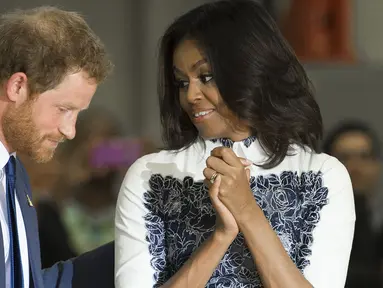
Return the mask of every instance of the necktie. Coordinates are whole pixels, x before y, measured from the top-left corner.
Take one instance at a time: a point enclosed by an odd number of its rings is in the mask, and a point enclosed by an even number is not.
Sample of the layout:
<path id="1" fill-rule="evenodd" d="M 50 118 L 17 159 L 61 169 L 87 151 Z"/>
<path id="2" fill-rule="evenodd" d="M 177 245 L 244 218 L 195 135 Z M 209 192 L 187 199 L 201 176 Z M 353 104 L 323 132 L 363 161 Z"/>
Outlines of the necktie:
<path id="1" fill-rule="evenodd" d="M 6 190 L 8 213 L 8 224 L 10 240 L 10 248 L 11 274 L 11 288 L 23 288 L 23 276 L 22 269 L 21 256 L 19 244 L 19 240 L 17 226 L 16 208 L 15 189 L 16 178 L 15 171 L 15 159 L 12 155 L 5 167 L 6 179 Z"/>

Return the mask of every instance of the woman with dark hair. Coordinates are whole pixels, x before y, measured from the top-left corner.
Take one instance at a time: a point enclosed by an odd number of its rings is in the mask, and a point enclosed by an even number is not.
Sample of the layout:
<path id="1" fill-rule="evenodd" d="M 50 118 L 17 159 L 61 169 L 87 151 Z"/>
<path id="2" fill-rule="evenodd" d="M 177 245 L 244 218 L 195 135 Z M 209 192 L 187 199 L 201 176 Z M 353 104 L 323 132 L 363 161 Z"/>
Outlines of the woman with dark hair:
<path id="1" fill-rule="evenodd" d="M 355 218 L 351 183 L 346 170 L 340 162 L 327 155 L 317 153 L 318 142 L 322 135 L 322 121 L 319 108 L 314 98 L 306 73 L 281 35 L 274 21 L 256 1 L 217 1 L 200 6 L 177 19 L 166 31 L 161 41 L 159 70 L 159 94 L 161 119 L 166 150 L 140 158 L 128 171 L 120 190 L 116 214 L 116 287 L 324 287 L 343 287 L 345 280 L 352 241 Z"/>

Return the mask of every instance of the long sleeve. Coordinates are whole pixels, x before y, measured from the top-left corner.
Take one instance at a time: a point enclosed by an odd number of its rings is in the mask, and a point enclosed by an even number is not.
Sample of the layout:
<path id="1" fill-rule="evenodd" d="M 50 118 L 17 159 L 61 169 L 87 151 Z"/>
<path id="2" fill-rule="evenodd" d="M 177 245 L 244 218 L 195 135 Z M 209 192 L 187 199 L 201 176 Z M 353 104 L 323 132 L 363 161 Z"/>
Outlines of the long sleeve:
<path id="1" fill-rule="evenodd" d="M 85 253 L 73 259 L 73 271 L 72 288 L 91 288 L 95 287 L 110 288 L 114 288 L 114 242 L 110 242 L 90 251 Z"/>
<path id="2" fill-rule="evenodd" d="M 152 201 L 144 195 L 148 189 L 149 172 L 142 158 L 131 166 L 126 175 L 121 187 L 117 203 L 115 223 L 116 223 L 115 240 L 115 285 L 117 288 L 130 287 L 152 287 L 159 283 L 163 275 L 166 261 L 166 257 L 164 241 L 164 222 L 159 210 L 155 211 L 148 210 L 149 205 L 146 205 L 147 201 Z M 152 231 L 149 235 L 148 230 Z"/>
<path id="3" fill-rule="evenodd" d="M 60 262 L 48 269 L 43 270 L 43 277 L 44 287 L 75 288 L 98 287 L 108 288 L 109 287 L 114 287 L 114 242 L 110 242 L 93 250 L 83 254 L 77 257 L 64 262 Z"/>
<path id="4" fill-rule="evenodd" d="M 73 269 L 73 265 L 72 260 L 68 260 L 64 262 L 59 262 L 52 266 L 52 267 L 42 270 L 42 275 L 44 286 L 45 287 L 50 287 L 67 288 L 72 287 Z"/>
<path id="5" fill-rule="evenodd" d="M 331 158 L 324 163 L 322 168 L 324 185 L 328 190 L 328 204 L 323 207 L 319 215 L 319 221 L 313 232 L 313 244 L 311 248 L 312 253 L 309 259 L 310 263 L 304 271 L 305 276 L 315 288 L 325 288 L 329 287 L 338 288 L 344 287 L 345 283 L 352 244 L 355 222 L 355 213 L 353 191 L 350 178 L 346 169 L 336 158 Z"/>

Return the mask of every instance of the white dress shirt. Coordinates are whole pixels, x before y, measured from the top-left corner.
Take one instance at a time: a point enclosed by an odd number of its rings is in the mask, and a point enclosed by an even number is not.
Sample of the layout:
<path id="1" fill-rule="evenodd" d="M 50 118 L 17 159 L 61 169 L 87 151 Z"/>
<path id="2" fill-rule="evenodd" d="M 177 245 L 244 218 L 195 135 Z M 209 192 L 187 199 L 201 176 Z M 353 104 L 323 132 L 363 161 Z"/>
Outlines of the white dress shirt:
<path id="1" fill-rule="evenodd" d="M 6 194 L 6 183 L 5 166 L 8 162 L 10 155 L 4 146 L 0 141 L 0 179 L 1 183 L 0 188 L 0 222 L 2 231 L 3 239 L 5 262 L 6 287 L 10 287 L 11 266 L 9 254 L 10 250 L 10 243 L 8 225 L 7 207 Z M 28 249 L 25 226 L 22 213 L 20 207 L 19 202 L 16 196 L 16 212 L 19 241 L 20 248 L 24 281 L 24 288 L 29 288 L 29 264 Z M 10 157 L 16 157 L 13 153 Z"/>

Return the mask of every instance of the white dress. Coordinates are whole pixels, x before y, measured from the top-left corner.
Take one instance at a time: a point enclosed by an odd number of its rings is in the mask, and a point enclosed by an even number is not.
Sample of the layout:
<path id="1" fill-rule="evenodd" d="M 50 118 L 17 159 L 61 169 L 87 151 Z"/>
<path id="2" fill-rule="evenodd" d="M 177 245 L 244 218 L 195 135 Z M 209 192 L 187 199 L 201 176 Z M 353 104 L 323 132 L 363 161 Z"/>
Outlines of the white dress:
<path id="1" fill-rule="evenodd" d="M 159 287 L 178 271 L 191 255 L 214 231 L 215 213 L 210 201 L 207 189 L 203 183 L 203 171 L 206 166 L 205 162 L 212 149 L 219 146 L 231 147 L 237 156 L 249 159 L 256 163 L 261 163 L 268 158 L 255 137 L 249 137 L 243 141 L 234 143 L 227 139 L 217 139 L 213 141 L 200 140 L 182 152 L 164 151 L 142 157 L 131 166 L 126 175 L 119 194 L 116 213 L 116 261 L 115 265 L 116 273 L 115 283 L 117 288 L 134 287 L 142 288 Z M 344 287 L 353 238 L 355 215 L 352 185 L 345 167 L 336 159 L 325 154 L 317 154 L 297 146 L 292 146 L 293 155 L 287 156 L 281 164 L 271 169 L 264 169 L 255 165 L 251 166 L 251 176 L 250 185 L 256 200 L 291 258 L 299 269 L 315 288 L 337 288 Z M 205 287 L 262 287 L 252 256 L 245 243 L 243 235 L 239 234 L 226 253 Z"/>

